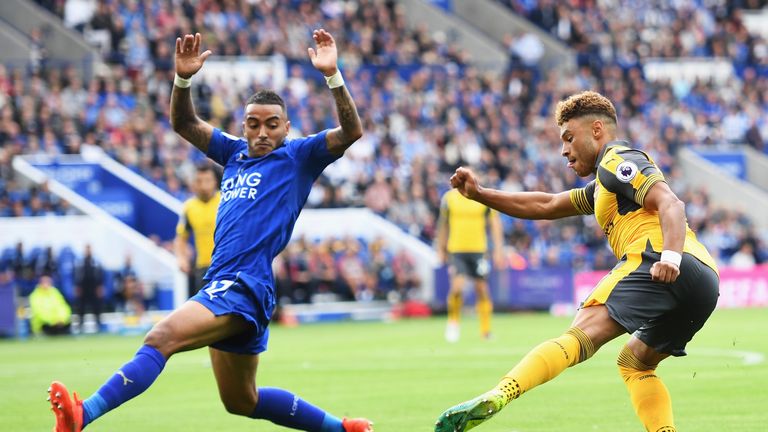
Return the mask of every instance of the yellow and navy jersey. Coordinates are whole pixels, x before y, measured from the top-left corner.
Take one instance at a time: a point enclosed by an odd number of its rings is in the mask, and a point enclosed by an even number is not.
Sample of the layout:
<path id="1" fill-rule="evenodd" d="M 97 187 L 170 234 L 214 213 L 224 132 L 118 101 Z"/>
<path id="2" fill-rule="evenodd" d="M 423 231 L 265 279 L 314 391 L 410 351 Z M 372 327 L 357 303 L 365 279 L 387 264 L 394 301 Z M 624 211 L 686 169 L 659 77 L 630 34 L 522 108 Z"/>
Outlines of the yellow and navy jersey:
<path id="1" fill-rule="evenodd" d="M 449 253 L 485 253 L 487 249 L 487 219 L 491 211 L 488 207 L 465 197 L 454 188 L 443 195 L 441 206 L 441 216 L 448 225 L 448 236 L 447 249 Z"/>
<path id="2" fill-rule="evenodd" d="M 217 192 L 207 203 L 194 196 L 186 201 L 185 201 L 180 219 L 176 229 L 177 235 L 187 238 L 192 234 L 196 253 L 196 268 L 204 268 L 210 265 L 214 244 L 214 234 L 217 210 L 220 202 L 220 192 Z"/>
<path id="3" fill-rule="evenodd" d="M 626 141 L 614 141 L 606 145 L 598 156 L 596 164 L 597 174 L 595 179 L 583 188 L 571 189 L 570 200 L 580 214 L 593 214 L 606 235 L 611 248 L 618 259 L 629 253 L 642 253 L 649 241 L 654 251 L 661 252 L 663 247 L 663 237 L 658 213 L 649 211 L 642 206 L 648 192 L 655 183 L 665 181 L 664 176 L 651 158 L 642 151 L 629 148 Z M 683 251 L 692 255 L 716 271 L 716 264 L 706 249 L 697 239 L 695 233 L 686 225 L 686 238 Z"/>

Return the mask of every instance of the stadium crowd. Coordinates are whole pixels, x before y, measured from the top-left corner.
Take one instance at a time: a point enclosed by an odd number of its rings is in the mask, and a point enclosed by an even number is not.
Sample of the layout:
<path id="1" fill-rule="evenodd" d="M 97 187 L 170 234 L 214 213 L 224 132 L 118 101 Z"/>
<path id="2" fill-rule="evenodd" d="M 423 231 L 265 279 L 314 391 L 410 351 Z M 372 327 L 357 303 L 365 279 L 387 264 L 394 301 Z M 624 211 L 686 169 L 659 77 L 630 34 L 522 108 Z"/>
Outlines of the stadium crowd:
<path id="1" fill-rule="evenodd" d="M 280 303 L 299 303 L 325 301 L 352 301 L 388 300 L 392 302 L 414 298 L 418 295 L 421 283 L 414 258 L 404 249 L 397 251 L 388 246 L 382 237 L 370 241 L 353 237 L 310 240 L 302 237 L 291 242 L 284 252 L 273 263 Z M 80 252 L 68 247 L 56 249 L 49 247 L 27 247 L 19 241 L 14 247 L 0 250 L 0 274 L 3 280 L 14 284 L 19 295 L 24 298 L 30 295 L 41 280 L 48 277 L 55 288 L 82 318 L 87 310 L 97 316 L 102 312 L 120 311 L 139 316 L 146 310 L 156 308 L 155 288 L 142 281 L 127 256 L 121 269 L 107 269 L 91 256 L 89 250 Z"/>
<path id="2" fill-rule="evenodd" d="M 310 194 L 307 207 L 366 206 L 428 243 L 433 242 L 440 198 L 452 169 L 461 164 L 477 168 L 486 183 L 507 190 L 561 190 L 585 184 L 562 165 L 556 129 L 552 127 L 552 105 L 568 94 L 587 88 L 598 90 L 615 102 L 626 138 L 651 155 L 674 180 L 670 182 L 687 203 L 689 222 L 723 265 L 750 252 L 756 263 L 768 259 L 765 233 L 759 233 L 738 209 L 722 208 L 711 202 L 706 192 L 686 183 L 675 163 L 675 154 L 682 146 L 714 146 L 744 142 L 766 152 L 768 146 L 768 74 L 765 40 L 745 33 L 736 16 L 724 19 L 717 6 L 692 12 L 684 7 L 630 9 L 611 20 L 592 2 L 577 3 L 505 1 L 516 10 L 577 49 L 580 67 L 576 75 L 538 69 L 535 58 L 522 60 L 514 47 L 520 36 L 510 37 L 510 67 L 499 76 L 469 67 L 470 55 L 456 47 L 445 35 L 432 35 L 424 28 L 406 29 L 402 8 L 392 1 L 199 1 L 126 0 L 94 1 L 40 1 L 100 49 L 108 68 L 87 82 L 72 68 L 47 68 L 44 56 L 31 67 L 0 67 L 0 179 L 3 183 L 0 215 L 67 214 L 70 206 L 51 197 L 44 188 L 30 189 L 19 186 L 9 165 L 13 155 L 78 153 L 83 145 L 95 145 L 181 200 L 190 195 L 187 183 L 203 155 L 172 132 L 167 118 L 173 70 L 172 42 L 180 34 L 198 31 L 215 55 L 284 55 L 289 65 L 289 79 L 283 91 L 294 132 L 307 135 L 330 126 L 331 97 L 315 71 L 307 68 L 306 47 L 311 30 L 322 25 L 336 37 L 346 80 L 362 117 L 366 134 L 340 160 L 327 169 Z M 607 269 L 615 262 L 593 218 L 533 222 L 503 218 L 511 267 L 570 266 L 577 270 Z M 723 54 L 733 58 L 739 76 L 725 83 L 698 82 L 690 86 L 646 80 L 637 61 L 649 56 L 711 56 Z M 226 85 L 195 80 L 194 97 L 199 115 L 226 131 L 238 133 L 243 95 Z M 292 260 L 322 266 L 333 241 L 316 244 L 300 241 L 290 245 L 277 268 L 297 284 Z M 344 296 L 368 298 L 373 272 L 366 278 L 346 278 L 335 289 Z M 335 271 L 356 267 L 352 259 L 336 264 Z M 322 293 L 325 285 L 316 283 L 308 293 Z M 369 266 L 375 253 L 364 254 L 357 252 Z M 616 36 L 590 40 L 592 34 Z"/>

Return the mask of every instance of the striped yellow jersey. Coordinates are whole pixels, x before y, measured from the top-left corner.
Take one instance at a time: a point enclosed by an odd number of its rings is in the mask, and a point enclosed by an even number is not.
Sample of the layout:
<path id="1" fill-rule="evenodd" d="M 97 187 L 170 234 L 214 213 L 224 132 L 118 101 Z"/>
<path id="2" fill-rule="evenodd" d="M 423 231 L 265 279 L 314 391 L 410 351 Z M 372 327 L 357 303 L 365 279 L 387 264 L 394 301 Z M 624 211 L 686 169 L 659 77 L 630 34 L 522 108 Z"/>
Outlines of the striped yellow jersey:
<path id="1" fill-rule="evenodd" d="M 196 253 L 196 268 L 202 268 L 210 266 L 212 253 L 214 246 L 214 234 L 217 210 L 219 205 L 221 195 L 218 191 L 209 201 L 205 202 L 196 197 L 193 197 L 184 202 L 182 213 L 178 224 L 176 230 L 177 235 L 189 238 L 190 233 L 193 236 L 194 245 Z"/>
<path id="2" fill-rule="evenodd" d="M 444 194 L 441 204 L 441 216 L 448 222 L 448 236 L 447 249 L 449 253 L 485 253 L 488 247 L 487 240 L 487 218 L 491 210 L 486 206 L 463 196 L 454 188 Z"/>
<path id="3" fill-rule="evenodd" d="M 628 253 L 642 253 L 649 241 L 655 252 L 661 252 L 663 247 L 663 237 L 658 213 L 647 210 L 642 206 L 647 193 L 656 182 L 665 181 L 664 176 L 651 158 L 642 151 L 629 148 L 626 141 L 614 141 L 606 145 L 598 156 L 596 164 L 597 178 L 583 188 L 571 189 L 570 200 L 580 214 L 594 214 L 607 237 L 610 246 L 618 260 Z M 715 262 L 706 249 L 697 239 L 695 233 L 686 225 L 686 238 L 683 251 L 694 256 L 711 268 L 718 272 Z"/>

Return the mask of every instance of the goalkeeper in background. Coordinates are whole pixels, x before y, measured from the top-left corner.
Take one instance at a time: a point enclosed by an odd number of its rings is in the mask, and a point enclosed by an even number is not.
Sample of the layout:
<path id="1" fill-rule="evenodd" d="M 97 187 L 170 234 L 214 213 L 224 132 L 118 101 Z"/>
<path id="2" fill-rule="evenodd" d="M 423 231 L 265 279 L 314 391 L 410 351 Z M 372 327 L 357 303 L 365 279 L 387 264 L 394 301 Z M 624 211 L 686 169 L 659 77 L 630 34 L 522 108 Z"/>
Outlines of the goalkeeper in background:
<path id="1" fill-rule="evenodd" d="M 558 103 L 555 115 L 562 143 L 561 154 L 580 178 L 596 174 L 596 178 L 584 187 L 555 194 L 540 192 L 511 193 L 483 188 L 469 169 L 459 168 L 451 178 L 451 185 L 464 196 L 514 217 L 530 219 L 556 219 L 575 215 L 594 214 L 619 262 L 583 302 L 571 326 L 565 333 L 534 348 L 490 391 L 446 410 L 436 422 L 436 432 L 463 432 L 480 424 L 527 391 L 554 378 L 566 369 L 588 359 L 604 344 L 626 333 L 632 334 L 617 357 L 618 370 L 627 387 L 634 410 L 648 432 L 675 432 L 670 394 L 656 371 L 658 364 L 669 356 L 684 356 L 686 345 L 706 322 L 716 305 L 719 293 L 719 276 L 715 262 L 687 225 L 684 205 L 671 190 L 654 161 L 645 153 L 631 148 L 628 142 L 616 140 L 617 116 L 613 104 L 600 94 L 587 90 Z"/>

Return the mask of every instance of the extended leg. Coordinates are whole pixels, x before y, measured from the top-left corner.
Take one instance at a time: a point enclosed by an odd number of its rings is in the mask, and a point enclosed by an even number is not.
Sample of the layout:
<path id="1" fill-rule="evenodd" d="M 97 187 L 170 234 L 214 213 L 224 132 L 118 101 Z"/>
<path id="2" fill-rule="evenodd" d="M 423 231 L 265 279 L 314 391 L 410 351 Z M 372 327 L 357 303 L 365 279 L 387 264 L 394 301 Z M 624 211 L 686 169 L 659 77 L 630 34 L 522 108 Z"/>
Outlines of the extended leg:
<path id="1" fill-rule="evenodd" d="M 257 389 L 255 379 L 258 362 L 258 355 L 236 354 L 210 348 L 211 359 L 221 399 L 227 411 L 233 414 L 268 420 L 276 424 L 294 429 L 315 432 L 367 432 L 372 430 L 368 421 L 363 419 L 340 420 L 283 389 L 263 387 Z"/>
<path id="2" fill-rule="evenodd" d="M 247 329 L 248 324 L 238 316 L 232 315 L 215 316 L 212 312 L 197 302 L 189 301 L 153 327 L 145 339 L 144 344 L 130 361 L 121 367 L 99 390 L 86 400 L 81 402 L 75 393 L 71 398 L 63 384 L 54 381 L 49 391 L 52 407 L 56 416 L 55 432 L 72 431 L 78 432 L 95 419 L 145 391 L 155 380 L 162 370 L 168 358 L 175 353 L 205 346 Z"/>
<path id="3" fill-rule="evenodd" d="M 580 310 L 569 330 L 559 337 L 545 342 L 531 350 L 513 369 L 508 372 L 495 388 L 471 400 L 455 406 L 447 410 L 441 415 L 436 424 L 436 432 L 463 432 L 471 429 L 489 419 L 510 402 L 529 390 L 554 378 L 567 368 L 586 360 L 594 354 L 602 345 L 626 331 L 610 317 L 605 306 L 599 305 Z"/>

